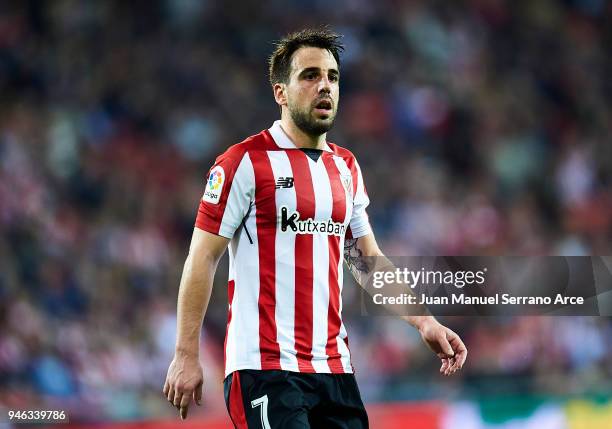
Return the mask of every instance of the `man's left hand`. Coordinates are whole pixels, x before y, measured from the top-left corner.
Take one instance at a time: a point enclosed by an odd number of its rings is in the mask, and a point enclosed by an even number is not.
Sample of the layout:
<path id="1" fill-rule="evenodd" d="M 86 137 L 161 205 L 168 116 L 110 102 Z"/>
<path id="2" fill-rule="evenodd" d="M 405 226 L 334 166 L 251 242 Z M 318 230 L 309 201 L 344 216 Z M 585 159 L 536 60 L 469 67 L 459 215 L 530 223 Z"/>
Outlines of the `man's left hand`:
<path id="1" fill-rule="evenodd" d="M 459 336 L 450 329 L 441 324 L 432 318 L 419 327 L 419 331 L 423 340 L 430 349 L 441 359 L 442 364 L 439 372 L 446 376 L 451 375 L 462 368 L 467 358 L 467 348 Z"/>

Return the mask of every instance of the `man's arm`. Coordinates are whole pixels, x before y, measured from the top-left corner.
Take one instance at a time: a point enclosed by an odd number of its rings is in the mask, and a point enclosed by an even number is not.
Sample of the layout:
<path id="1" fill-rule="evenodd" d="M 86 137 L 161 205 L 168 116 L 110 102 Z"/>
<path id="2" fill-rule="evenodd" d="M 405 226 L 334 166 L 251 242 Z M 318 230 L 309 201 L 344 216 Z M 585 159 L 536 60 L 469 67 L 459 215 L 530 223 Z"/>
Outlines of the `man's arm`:
<path id="1" fill-rule="evenodd" d="M 200 406 L 202 393 L 203 373 L 199 360 L 200 334 L 203 320 L 210 298 L 214 276 L 219 260 L 227 247 L 229 239 L 194 228 L 190 249 L 184 266 L 179 289 L 177 311 L 177 338 L 174 358 L 170 365 L 163 390 L 164 394 L 171 403 L 179 409 L 181 418 L 186 418 L 191 398 Z"/>
<path id="2" fill-rule="evenodd" d="M 423 306 L 416 305 L 410 313 L 419 315 L 398 315 L 404 320 L 417 329 L 426 345 L 443 361 L 439 372 L 445 375 L 450 375 L 460 369 L 465 362 L 467 355 L 467 349 L 458 335 L 448 328 L 439 323 Z M 368 280 L 374 271 L 382 271 L 391 270 L 395 268 L 378 247 L 373 232 L 362 237 L 354 239 L 346 239 L 344 252 L 345 260 L 357 283 L 365 289 Z M 391 311 L 396 312 L 396 307 L 388 306 Z"/>

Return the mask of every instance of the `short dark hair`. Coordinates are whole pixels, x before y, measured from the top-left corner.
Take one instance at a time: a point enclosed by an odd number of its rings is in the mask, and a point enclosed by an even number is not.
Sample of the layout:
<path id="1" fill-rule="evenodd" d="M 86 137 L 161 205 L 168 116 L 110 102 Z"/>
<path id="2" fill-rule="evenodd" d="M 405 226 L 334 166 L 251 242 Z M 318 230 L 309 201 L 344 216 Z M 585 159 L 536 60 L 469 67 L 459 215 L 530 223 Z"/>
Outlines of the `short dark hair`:
<path id="1" fill-rule="evenodd" d="M 326 28 L 319 28 L 317 29 L 309 28 L 289 34 L 277 42 L 274 50 L 268 61 L 269 67 L 269 79 L 272 86 L 277 83 L 287 83 L 289 79 L 292 57 L 295 51 L 302 47 L 314 47 L 328 50 L 334 56 L 339 68 L 340 64 L 339 53 L 344 50 L 344 46 L 338 41 L 342 36 L 333 32 Z"/>

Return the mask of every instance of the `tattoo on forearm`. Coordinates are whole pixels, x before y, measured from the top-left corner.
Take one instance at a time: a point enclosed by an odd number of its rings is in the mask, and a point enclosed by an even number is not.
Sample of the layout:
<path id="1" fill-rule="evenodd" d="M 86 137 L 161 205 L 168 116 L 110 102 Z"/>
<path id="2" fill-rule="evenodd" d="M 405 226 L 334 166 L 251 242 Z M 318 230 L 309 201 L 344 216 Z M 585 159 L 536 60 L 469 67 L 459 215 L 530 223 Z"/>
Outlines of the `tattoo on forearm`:
<path id="1" fill-rule="evenodd" d="M 357 246 L 358 239 L 346 239 L 344 247 L 344 257 L 348 267 L 351 272 L 357 281 L 360 282 L 363 275 L 366 275 L 369 271 L 369 267 L 366 261 L 363 256 L 362 252 Z"/>

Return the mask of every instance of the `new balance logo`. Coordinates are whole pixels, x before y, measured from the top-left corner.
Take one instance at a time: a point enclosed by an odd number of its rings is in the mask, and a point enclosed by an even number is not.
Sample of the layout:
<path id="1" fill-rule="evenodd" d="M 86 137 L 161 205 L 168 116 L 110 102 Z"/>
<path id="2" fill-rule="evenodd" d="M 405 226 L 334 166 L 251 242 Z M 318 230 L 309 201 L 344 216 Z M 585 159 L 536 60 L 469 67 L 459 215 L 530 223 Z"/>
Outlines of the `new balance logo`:
<path id="1" fill-rule="evenodd" d="M 276 186 L 275 187 L 276 189 L 283 188 L 292 188 L 294 185 L 294 178 L 292 177 L 279 177 L 276 182 Z"/>

